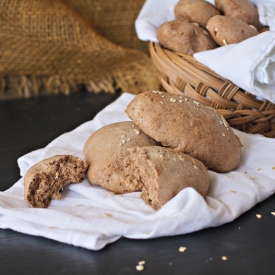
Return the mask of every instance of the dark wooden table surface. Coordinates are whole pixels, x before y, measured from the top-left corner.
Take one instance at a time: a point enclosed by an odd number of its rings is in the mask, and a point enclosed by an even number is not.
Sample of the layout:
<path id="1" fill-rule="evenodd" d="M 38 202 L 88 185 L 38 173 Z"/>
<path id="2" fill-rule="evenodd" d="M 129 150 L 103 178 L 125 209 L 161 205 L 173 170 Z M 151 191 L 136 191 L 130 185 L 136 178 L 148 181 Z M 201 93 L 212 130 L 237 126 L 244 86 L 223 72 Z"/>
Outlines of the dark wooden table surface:
<path id="1" fill-rule="evenodd" d="M 245 274 L 275 274 L 275 217 L 270 213 L 275 211 L 275 196 L 273 195 L 234 221 L 219 227 L 207 229 L 187 235 L 175 236 L 146 240 L 134 240 L 123 238 L 99 251 L 92 251 L 68 245 L 44 238 L 31 236 L 8 230 L 0 230 L 0 275 L 65 274 L 148 274 L 152 275 L 171 274 Z M 50 142 L 61 134 L 72 130 L 84 122 L 92 119 L 100 110 L 119 96 L 119 94 L 95 94 L 83 92 L 68 95 L 60 95 L 43 96 L 27 99 L 19 99 L 0 101 L 0 191 L 4 191 L 14 184 L 20 177 L 17 159 L 28 152 L 44 147 Z M 146 261 L 144 271 L 137 271 L 135 267 L 140 260 Z M 181 254 L 178 249 L 181 245 L 187 247 L 187 251 Z M 262 219 L 256 218 L 256 214 L 262 214 Z M 222 260 L 222 256 L 227 256 L 227 261 Z"/>

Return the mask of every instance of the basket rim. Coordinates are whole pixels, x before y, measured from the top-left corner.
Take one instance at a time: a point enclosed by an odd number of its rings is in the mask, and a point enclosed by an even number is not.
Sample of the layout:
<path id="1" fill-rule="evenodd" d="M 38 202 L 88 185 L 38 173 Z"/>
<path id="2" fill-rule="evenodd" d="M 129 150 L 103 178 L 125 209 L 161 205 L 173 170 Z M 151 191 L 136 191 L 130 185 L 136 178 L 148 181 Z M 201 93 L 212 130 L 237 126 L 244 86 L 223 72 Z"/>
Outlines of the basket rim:
<path id="1" fill-rule="evenodd" d="M 159 79 L 163 89 L 169 93 L 188 96 L 207 106 L 214 108 L 219 113 L 223 115 L 230 125 L 235 127 L 243 131 L 251 133 L 260 133 L 271 137 L 275 137 L 275 104 L 265 99 L 256 98 L 256 96 L 242 89 L 230 81 L 220 76 L 204 65 L 199 62 L 192 56 L 170 50 L 162 47 L 159 43 L 150 41 L 149 45 L 149 49 L 152 61 L 156 68 Z"/>

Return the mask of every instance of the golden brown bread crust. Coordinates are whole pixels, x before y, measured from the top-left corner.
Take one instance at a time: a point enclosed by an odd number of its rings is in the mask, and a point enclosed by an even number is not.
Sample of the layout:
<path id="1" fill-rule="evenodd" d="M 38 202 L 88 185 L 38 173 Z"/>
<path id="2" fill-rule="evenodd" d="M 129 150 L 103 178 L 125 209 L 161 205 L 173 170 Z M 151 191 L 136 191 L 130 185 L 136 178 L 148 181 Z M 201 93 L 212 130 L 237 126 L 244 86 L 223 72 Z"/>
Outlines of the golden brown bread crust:
<path id="1" fill-rule="evenodd" d="M 174 9 L 174 11 L 176 19 L 183 20 L 189 20 L 187 21 L 198 23 L 201 27 L 205 28 L 208 20 L 212 17 L 216 15 L 219 15 L 220 13 L 212 4 L 203 0 L 180 0 L 176 5 Z"/>
<path id="2" fill-rule="evenodd" d="M 205 30 L 194 23 L 191 23 L 187 21 L 178 20 L 169 21 L 164 23 L 160 25 L 157 31 L 157 36 L 158 40 L 162 46 L 168 49 L 190 55 L 193 55 L 194 53 L 216 48 L 217 45 L 209 33 Z"/>
<path id="3" fill-rule="evenodd" d="M 256 8 L 252 3 L 247 0 L 215 0 L 215 4 L 217 8 L 221 13 L 221 14 L 235 18 L 240 20 L 248 24 L 249 25 L 253 25 L 256 29 L 260 30 L 261 26 L 261 24 L 259 21 L 259 17 L 258 12 Z"/>
<path id="4" fill-rule="evenodd" d="M 233 170 L 239 165 L 240 159 L 241 145 L 239 140 L 223 117 L 216 113 L 214 109 L 206 107 L 190 98 L 171 94 L 153 91 L 142 93 L 136 96 L 127 107 L 126 113 L 134 122 L 140 128 L 146 133 L 164 146 L 171 148 L 176 151 L 183 152 L 200 160 L 205 166 L 214 171 L 219 172 L 227 172 Z"/>
<path id="5" fill-rule="evenodd" d="M 130 155 L 125 159 L 124 164 L 126 168 L 126 172 L 134 173 L 134 176 L 143 184 L 141 196 L 145 203 L 152 207 L 153 209 L 158 210 L 181 191 L 185 188 L 190 187 L 194 188 L 198 193 L 205 197 L 209 188 L 209 176 L 206 167 L 198 160 L 190 156 L 183 153 L 174 151 L 170 149 L 158 146 L 149 146 L 147 147 L 136 147 L 129 149 Z"/>
<path id="6" fill-rule="evenodd" d="M 82 182 L 86 173 L 88 166 L 86 162 L 79 158 L 74 156 L 68 155 L 57 155 L 41 161 L 29 168 L 24 177 L 24 198 L 30 207 L 39 208 L 47 208 L 49 205 L 52 199 L 56 199 L 60 200 L 62 191 L 64 186 L 73 183 L 77 183 Z"/>
<path id="7" fill-rule="evenodd" d="M 147 135 L 130 121 L 124 121 L 110 124 L 101 128 L 95 132 L 89 137 L 84 146 L 84 153 L 86 160 L 89 165 L 87 176 L 90 182 L 93 184 L 101 186 L 110 191 L 119 194 L 137 191 L 141 191 L 142 184 L 130 175 L 131 173 L 126 174 L 123 164 L 124 159 L 129 155 L 128 149 L 137 146 L 148 146 L 157 145 L 157 142 Z"/>
<path id="8" fill-rule="evenodd" d="M 256 35 L 260 33 L 254 28 L 255 27 L 250 26 L 242 21 L 232 17 L 228 16 L 217 15 L 213 17 L 209 20 L 207 24 L 207 28 L 211 34 L 211 35 L 218 45 L 222 46 L 231 44 L 238 43 Z"/>

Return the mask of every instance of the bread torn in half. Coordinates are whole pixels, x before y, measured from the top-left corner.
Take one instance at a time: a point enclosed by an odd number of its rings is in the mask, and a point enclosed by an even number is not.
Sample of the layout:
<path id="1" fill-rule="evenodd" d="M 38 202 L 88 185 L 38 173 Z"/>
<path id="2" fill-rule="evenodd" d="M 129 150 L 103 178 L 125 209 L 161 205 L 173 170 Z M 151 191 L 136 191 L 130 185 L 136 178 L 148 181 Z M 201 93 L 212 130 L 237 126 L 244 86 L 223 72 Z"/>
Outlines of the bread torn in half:
<path id="1" fill-rule="evenodd" d="M 138 191 L 141 191 L 142 185 L 143 184 L 138 181 L 130 174 L 126 174 L 124 170 L 123 161 L 129 154 L 128 148 L 137 147 L 158 145 L 158 143 L 147 135 L 130 121 L 125 121 L 121 122 L 118 122 L 107 125 L 101 128 L 92 134 L 85 143 L 83 151 L 87 162 L 89 166 L 87 176 L 91 184 L 100 186 L 116 194 L 121 194 Z"/>
<path id="2" fill-rule="evenodd" d="M 88 164 L 80 158 L 70 155 L 57 155 L 43 160 L 30 167 L 24 177 L 24 198 L 30 207 L 37 208 L 47 208 L 52 200 L 53 199 L 61 200 L 61 192 L 63 191 L 63 187 L 71 183 L 78 183 L 82 182 L 86 173 L 88 166 Z"/>
<path id="3" fill-rule="evenodd" d="M 158 146 L 149 146 L 145 147 L 137 147 L 128 149 L 130 155 L 124 160 L 125 172 L 130 174 L 134 173 L 134 177 L 142 182 L 143 186 L 142 188 L 141 197 L 145 203 L 152 207 L 154 210 L 158 210 L 181 191 L 185 188 L 190 187 L 194 188 L 198 193 L 205 197 L 209 188 L 209 177 L 207 169 L 202 162 L 190 156 L 180 152 L 176 152 L 170 149 Z"/>

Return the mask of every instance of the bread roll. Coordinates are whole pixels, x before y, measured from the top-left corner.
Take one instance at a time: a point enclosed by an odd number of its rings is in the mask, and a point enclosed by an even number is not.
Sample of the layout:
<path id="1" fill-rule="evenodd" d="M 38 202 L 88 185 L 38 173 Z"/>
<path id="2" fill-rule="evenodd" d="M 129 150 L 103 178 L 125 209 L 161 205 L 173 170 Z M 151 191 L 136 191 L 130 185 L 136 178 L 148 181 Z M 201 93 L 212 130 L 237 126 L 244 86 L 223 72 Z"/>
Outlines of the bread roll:
<path id="1" fill-rule="evenodd" d="M 140 191 L 142 187 L 142 183 L 138 181 L 130 174 L 125 173 L 125 168 L 123 164 L 124 159 L 129 156 L 129 152 L 127 149 L 138 146 L 148 146 L 157 145 L 157 142 L 147 135 L 130 121 L 123 122 L 118 122 L 102 127 L 91 135 L 86 142 L 84 148 L 84 155 L 89 166 L 87 174 L 89 180 L 92 184 L 101 186 L 108 190 L 117 194 L 121 194 L 136 191 Z"/>
<path id="2" fill-rule="evenodd" d="M 142 93 L 136 96 L 127 107 L 126 112 L 130 119 L 147 134 L 166 147 L 168 147 L 178 152 L 183 152 L 198 159 L 208 168 L 217 172 L 228 172 L 235 169 L 238 165 L 240 161 L 241 144 L 239 140 L 223 117 L 217 113 L 214 109 L 205 107 L 205 106 L 190 98 L 161 92 L 154 91 Z"/>
<path id="3" fill-rule="evenodd" d="M 202 0 L 180 0 L 176 5 L 174 9 L 174 11 L 176 19 L 183 20 L 189 20 L 187 21 L 198 23 L 201 27 L 205 28 L 208 20 L 212 17 L 216 15 L 219 15 L 220 13 L 212 4 L 206 1 Z"/>
<path id="4" fill-rule="evenodd" d="M 158 210 L 181 191 L 185 188 L 190 187 L 194 188 L 198 193 L 205 197 L 208 191 L 209 185 L 209 177 L 206 167 L 198 160 L 188 155 L 166 148 L 158 146 L 151 146 L 147 147 L 136 147 L 128 149 L 131 155 L 127 157 L 124 162 L 126 168 L 125 172 L 134 173 L 134 175 L 143 185 L 141 194 L 141 198 L 150 206 L 154 209 Z"/>
<path id="5" fill-rule="evenodd" d="M 28 205 L 35 208 L 47 208 L 49 205 L 52 199 L 56 199 L 60 200 L 62 191 L 64 186 L 73 183 L 77 183 L 82 182 L 85 175 L 88 167 L 87 163 L 83 160 L 77 157 L 69 155 L 57 155 L 41 161 L 29 168 L 24 177 L 24 198 Z"/>
<path id="6" fill-rule="evenodd" d="M 164 23 L 160 25 L 157 31 L 157 37 L 160 44 L 164 47 L 168 49 L 189 55 L 193 55 L 194 53 L 216 48 L 217 45 L 209 33 L 209 32 L 198 26 L 197 24 L 186 21 L 178 20 L 169 21 Z"/>
<path id="7" fill-rule="evenodd" d="M 235 18 L 228 16 L 224 16 L 218 15 L 213 17 L 209 20 L 207 24 L 207 28 L 218 45 L 222 46 L 241 42 L 260 33 L 252 26 L 250 26 L 242 21 Z"/>
<path id="8" fill-rule="evenodd" d="M 258 12 L 256 8 L 250 1 L 246 0 L 215 0 L 215 4 L 217 8 L 221 13 L 223 15 L 229 16 L 235 18 L 255 27 L 256 29 L 260 30 L 261 26 L 261 24 L 259 21 L 259 16 Z"/>

